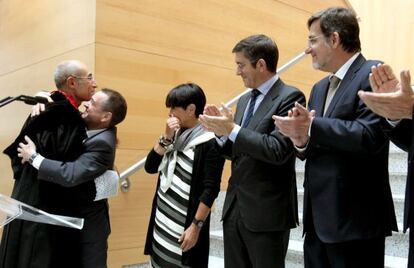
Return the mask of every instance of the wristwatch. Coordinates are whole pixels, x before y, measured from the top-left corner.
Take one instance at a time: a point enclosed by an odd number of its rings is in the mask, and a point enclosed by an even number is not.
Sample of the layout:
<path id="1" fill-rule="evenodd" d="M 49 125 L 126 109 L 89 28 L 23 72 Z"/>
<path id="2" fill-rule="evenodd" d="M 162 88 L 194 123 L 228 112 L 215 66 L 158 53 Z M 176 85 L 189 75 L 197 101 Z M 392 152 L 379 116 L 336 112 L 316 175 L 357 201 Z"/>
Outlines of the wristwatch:
<path id="1" fill-rule="evenodd" d="M 192 222 L 193 223 L 199 228 L 201 229 L 203 227 L 204 223 L 204 221 L 202 220 L 197 220 L 195 217 Z"/>
<path id="2" fill-rule="evenodd" d="M 162 135 L 161 135 L 158 142 L 160 146 L 161 145 L 163 148 L 167 149 L 168 145 L 169 146 L 174 142 L 170 139 L 166 138 Z"/>
<path id="3" fill-rule="evenodd" d="M 34 160 L 38 155 L 38 153 L 34 153 L 30 156 L 29 161 L 29 163 L 32 164 Z"/>

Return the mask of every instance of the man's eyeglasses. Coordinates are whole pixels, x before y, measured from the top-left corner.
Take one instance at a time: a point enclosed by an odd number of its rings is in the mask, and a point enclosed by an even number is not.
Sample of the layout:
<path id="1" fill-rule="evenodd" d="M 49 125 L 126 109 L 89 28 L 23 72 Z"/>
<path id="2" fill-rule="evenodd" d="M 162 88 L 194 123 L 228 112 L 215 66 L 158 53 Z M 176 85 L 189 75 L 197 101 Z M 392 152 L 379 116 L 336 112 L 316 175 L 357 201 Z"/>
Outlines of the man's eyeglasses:
<path id="1" fill-rule="evenodd" d="M 313 46 L 317 43 L 317 41 L 319 38 L 325 36 L 322 34 L 320 35 L 308 38 L 308 47 Z"/>
<path id="2" fill-rule="evenodd" d="M 74 75 L 70 75 L 70 76 L 75 78 L 78 79 L 88 79 L 90 81 L 95 81 L 94 76 L 91 74 L 89 74 L 85 77 L 79 77 Z"/>

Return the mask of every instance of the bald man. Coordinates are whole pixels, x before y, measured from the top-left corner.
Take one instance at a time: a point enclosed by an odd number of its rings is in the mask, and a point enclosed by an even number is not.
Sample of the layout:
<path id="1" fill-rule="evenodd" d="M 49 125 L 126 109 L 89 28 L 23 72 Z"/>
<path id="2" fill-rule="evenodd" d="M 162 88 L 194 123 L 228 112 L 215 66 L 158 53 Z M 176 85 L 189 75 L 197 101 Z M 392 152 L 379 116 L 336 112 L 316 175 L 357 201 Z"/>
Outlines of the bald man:
<path id="1" fill-rule="evenodd" d="M 54 76 L 57 90 L 53 91 L 51 95 L 53 102 L 47 105 L 45 111 L 40 115 L 27 119 L 20 133 L 14 142 L 3 151 L 10 157 L 15 181 L 12 194 L 12 198 L 51 213 L 77 217 L 81 206 L 83 193 L 90 193 L 95 191 L 95 185 L 66 188 L 58 184 L 47 181 L 38 180 L 37 170 L 30 165 L 21 163 L 21 159 L 17 155 L 18 144 L 24 141 L 24 135 L 30 137 L 36 145 L 37 151 L 45 157 L 62 161 L 71 161 L 76 159 L 83 150 L 82 142 L 86 137 L 85 125 L 78 108 L 83 101 L 89 101 L 94 93 L 97 86 L 92 74 L 84 63 L 75 60 L 61 62 L 57 67 Z M 80 238 L 80 232 L 73 229 L 51 225 L 19 220 L 15 220 L 4 228 L 0 248 L 0 267 L 39 267 L 43 268 L 52 267 L 82 267 L 79 253 L 76 247 Z"/>

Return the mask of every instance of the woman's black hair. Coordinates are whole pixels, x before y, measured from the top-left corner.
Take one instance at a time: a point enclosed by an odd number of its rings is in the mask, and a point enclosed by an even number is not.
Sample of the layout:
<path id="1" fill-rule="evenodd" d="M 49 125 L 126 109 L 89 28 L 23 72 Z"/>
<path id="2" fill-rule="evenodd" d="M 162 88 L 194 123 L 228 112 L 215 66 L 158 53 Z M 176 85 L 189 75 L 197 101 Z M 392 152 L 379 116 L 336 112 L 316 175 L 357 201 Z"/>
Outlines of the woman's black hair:
<path id="1" fill-rule="evenodd" d="M 196 107 L 195 114 L 196 118 L 203 113 L 204 107 L 206 103 L 206 99 L 205 95 L 203 91 L 197 84 L 193 83 L 184 83 L 186 84 L 181 84 L 171 89 L 166 98 L 166 107 L 169 108 L 182 107 L 180 108 L 186 109 L 190 104 L 194 104 Z"/>

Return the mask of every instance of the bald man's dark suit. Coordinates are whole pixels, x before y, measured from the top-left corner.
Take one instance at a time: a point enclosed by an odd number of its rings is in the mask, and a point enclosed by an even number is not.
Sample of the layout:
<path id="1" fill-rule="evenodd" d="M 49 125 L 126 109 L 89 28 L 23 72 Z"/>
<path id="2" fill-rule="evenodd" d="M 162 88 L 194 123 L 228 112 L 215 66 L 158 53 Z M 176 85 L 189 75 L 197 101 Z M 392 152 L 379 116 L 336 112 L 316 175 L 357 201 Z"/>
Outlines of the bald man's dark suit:
<path id="1" fill-rule="evenodd" d="M 381 118 L 368 109 L 357 95 L 358 90 L 371 91 L 368 78 L 371 66 L 376 65 L 378 61 L 366 61 L 363 56 L 359 55 L 349 68 L 323 117 L 324 105 L 329 83 L 328 77 L 321 80 L 313 87 L 309 101 L 308 109 L 317 111 L 311 127 L 309 143 L 303 158 L 306 158 L 304 191 L 304 231 L 307 236 L 316 233 L 317 237 L 324 243 L 341 243 L 359 240 L 380 239 L 390 235 L 392 230 L 397 230 L 396 221 L 388 174 L 388 140 L 381 127 Z M 306 263 L 306 248 L 307 242 L 305 238 L 305 265 Z"/>
<path id="2" fill-rule="evenodd" d="M 257 234 L 271 232 L 286 231 L 296 227 L 298 223 L 296 179 L 295 172 L 295 157 L 293 145 L 290 140 L 279 133 L 275 127 L 272 115 L 278 115 L 285 116 L 293 106 L 295 102 L 304 103 L 305 99 L 304 94 L 294 87 L 285 85 L 279 78 L 271 88 L 258 107 L 246 128 L 241 128 L 234 143 L 228 140 L 223 148 L 226 155 L 232 160 L 230 177 L 223 210 L 225 254 L 231 244 L 231 248 L 244 246 L 236 243 L 237 239 L 228 234 L 227 222 L 230 214 L 237 212 L 246 229 Z M 246 108 L 250 98 L 249 93 L 242 96 L 238 102 L 234 120 L 236 124 L 241 125 Z M 229 258 L 225 255 L 226 267 L 240 267 Z M 258 239 L 257 235 L 252 241 L 245 241 L 244 244 L 254 246 Z M 261 261 L 262 267 L 276 267 L 275 262 L 265 264 Z M 250 261 L 254 262 L 255 257 L 268 260 L 267 256 L 250 256 Z"/>

